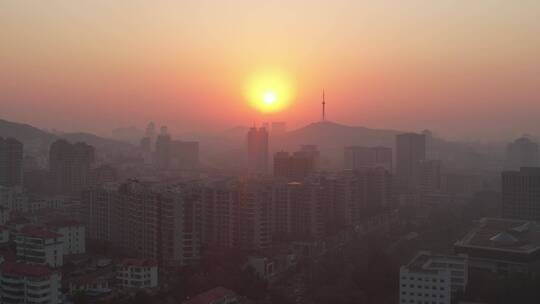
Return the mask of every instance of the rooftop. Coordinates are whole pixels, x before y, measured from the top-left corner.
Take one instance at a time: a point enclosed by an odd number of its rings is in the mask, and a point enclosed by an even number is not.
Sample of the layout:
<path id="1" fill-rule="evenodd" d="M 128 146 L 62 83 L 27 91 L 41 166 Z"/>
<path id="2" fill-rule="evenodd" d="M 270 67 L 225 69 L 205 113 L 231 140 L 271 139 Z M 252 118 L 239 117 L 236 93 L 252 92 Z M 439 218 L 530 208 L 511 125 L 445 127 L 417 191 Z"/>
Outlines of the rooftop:
<path id="1" fill-rule="evenodd" d="M 32 277 L 39 277 L 48 276 L 52 274 L 52 270 L 51 270 L 46 266 L 41 265 L 29 264 L 21 262 L 15 262 L 5 261 L 0 267 L 2 273 L 11 275 L 15 276 Z"/>
<path id="2" fill-rule="evenodd" d="M 529 254 L 540 250 L 540 227 L 536 222 L 524 220 L 496 218 L 482 218 L 476 227 L 471 230 L 464 238 L 456 242 L 454 246 L 472 248 L 477 248 L 500 251 Z"/>
<path id="3" fill-rule="evenodd" d="M 191 299 L 187 301 L 186 301 L 182 304 L 211 304 L 225 297 L 230 296 L 234 296 L 235 294 L 234 292 L 223 287 L 217 287 L 215 288 L 207 291 L 203 293 L 197 295 Z"/>
<path id="4" fill-rule="evenodd" d="M 41 228 L 36 226 L 28 225 L 23 227 L 20 231 L 20 235 L 31 237 L 43 239 L 49 239 L 61 237 L 64 235 L 58 233 Z"/>
<path id="5" fill-rule="evenodd" d="M 122 267 L 127 267 L 131 266 L 138 267 L 153 267 L 157 266 L 157 262 L 155 260 L 149 259 L 124 259 L 118 264 Z"/>
<path id="6" fill-rule="evenodd" d="M 465 263 L 467 259 L 465 256 L 439 255 L 431 253 L 427 251 L 420 251 L 405 267 L 410 271 L 416 272 L 431 273 L 436 274 L 439 270 L 444 269 L 448 269 L 452 268 L 448 263 Z"/>

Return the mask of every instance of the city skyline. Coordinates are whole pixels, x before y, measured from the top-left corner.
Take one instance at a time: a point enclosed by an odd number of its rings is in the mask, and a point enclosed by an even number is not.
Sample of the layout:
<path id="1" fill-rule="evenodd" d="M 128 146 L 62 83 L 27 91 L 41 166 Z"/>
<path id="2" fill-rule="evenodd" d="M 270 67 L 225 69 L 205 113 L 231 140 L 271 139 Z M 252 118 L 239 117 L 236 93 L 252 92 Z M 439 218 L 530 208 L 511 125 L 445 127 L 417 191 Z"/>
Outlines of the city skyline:
<path id="1" fill-rule="evenodd" d="M 204 1 L 175 3 L 167 2 L 115 2 L 95 1 L 86 4 L 58 1 L 28 4 L 17 1 L 6 1 L 0 5 L 0 32 L 6 42 L 1 51 L 0 111 L 3 117 L 44 128 L 109 134 L 112 128 L 134 125 L 141 127 L 148 121 L 158 121 L 174 130 L 205 131 L 266 121 L 287 121 L 291 129 L 320 119 L 321 90 L 326 89 L 327 120 L 352 125 L 413 131 L 429 128 L 442 135 L 454 138 L 488 138 L 515 137 L 525 133 L 540 133 L 535 116 L 540 110 L 538 91 L 540 63 L 536 57 L 540 48 L 539 27 L 536 21 L 540 15 L 540 4 L 533 1 L 494 1 L 456 2 L 452 1 L 395 3 L 384 1 L 376 4 L 347 1 L 332 3 L 297 1 L 284 6 L 271 2 L 262 5 L 245 1 L 219 2 Z M 245 95 L 245 86 L 253 75 L 266 75 L 275 71 L 282 73 L 294 92 L 294 97 L 287 108 L 277 113 L 263 115 L 251 107 Z"/>

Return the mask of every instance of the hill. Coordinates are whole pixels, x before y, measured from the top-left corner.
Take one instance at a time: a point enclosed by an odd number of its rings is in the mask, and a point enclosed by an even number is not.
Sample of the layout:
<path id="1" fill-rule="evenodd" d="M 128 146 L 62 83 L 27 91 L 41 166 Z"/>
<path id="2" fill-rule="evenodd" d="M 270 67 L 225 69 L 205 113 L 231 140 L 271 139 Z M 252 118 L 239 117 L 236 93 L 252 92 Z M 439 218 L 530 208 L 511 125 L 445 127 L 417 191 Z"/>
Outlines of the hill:
<path id="1" fill-rule="evenodd" d="M 98 150 L 115 151 L 128 151 L 134 147 L 131 145 L 111 139 L 100 137 L 96 135 L 88 133 L 68 133 L 54 134 L 37 128 L 27 124 L 23 124 L 0 119 L 0 136 L 5 137 L 14 137 L 25 144 L 25 151 L 37 151 L 42 152 L 47 151 L 50 144 L 58 139 L 63 138 L 71 142 L 85 142 L 93 146 Z"/>

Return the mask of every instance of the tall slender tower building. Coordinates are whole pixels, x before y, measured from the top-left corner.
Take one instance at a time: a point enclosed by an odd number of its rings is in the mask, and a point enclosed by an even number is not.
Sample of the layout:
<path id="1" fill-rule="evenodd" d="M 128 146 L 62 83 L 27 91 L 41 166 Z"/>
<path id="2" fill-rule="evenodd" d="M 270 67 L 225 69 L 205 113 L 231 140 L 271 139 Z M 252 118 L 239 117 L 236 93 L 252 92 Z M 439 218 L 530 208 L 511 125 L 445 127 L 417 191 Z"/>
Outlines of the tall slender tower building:
<path id="1" fill-rule="evenodd" d="M 247 138 L 248 160 L 248 170 L 250 174 L 266 174 L 268 171 L 269 145 L 269 137 L 268 132 L 265 127 L 259 128 L 253 127 L 248 131 Z"/>
<path id="2" fill-rule="evenodd" d="M 9 138 L 5 139 L 0 136 L 0 185 L 9 187 L 22 185 L 22 173 L 23 151 L 23 144 L 17 140 L 13 138 Z"/>
<path id="3" fill-rule="evenodd" d="M 157 168 L 164 170 L 170 168 L 171 152 L 171 138 L 167 131 L 167 127 L 163 126 L 161 129 L 160 134 L 157 138 L 155 146 L 155 163 Z"/>
<path id="4" fill-rule="evenodd" d="M 410 133 L 403 134 L 396 135 L 396 175 L 399 187 L 401 191 L 408 192 L 418 186 L 420 175 L 420 163 L 426 159 L 426 138 L 424 134 Z"/>

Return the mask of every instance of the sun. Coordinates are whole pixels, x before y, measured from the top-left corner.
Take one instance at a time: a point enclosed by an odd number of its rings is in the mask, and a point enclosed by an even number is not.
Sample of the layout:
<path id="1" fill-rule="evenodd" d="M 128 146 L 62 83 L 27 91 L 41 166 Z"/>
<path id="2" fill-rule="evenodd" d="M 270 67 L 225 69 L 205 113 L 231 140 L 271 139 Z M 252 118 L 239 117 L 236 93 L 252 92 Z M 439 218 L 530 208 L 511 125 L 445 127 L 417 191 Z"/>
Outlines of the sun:
<path id="1" fill-rule="evenodd" d="M 293 100 L 294 96 L 293 84 L 288 75 L 282 72 L 270 71 L 264 71 L 253 74 L 246 82 L 245 96 L 251 106 L 261 113 L 275 113 L 285 110 Z"/>
<path id="2" fill-rule="evenodd" d="M 264 102 L 268 105 L 272 105 L 277 99 L 277 97 L 275 93 L 270 91 L 271 92 L 266 92 L 263 97 Z"/>

